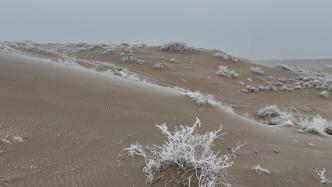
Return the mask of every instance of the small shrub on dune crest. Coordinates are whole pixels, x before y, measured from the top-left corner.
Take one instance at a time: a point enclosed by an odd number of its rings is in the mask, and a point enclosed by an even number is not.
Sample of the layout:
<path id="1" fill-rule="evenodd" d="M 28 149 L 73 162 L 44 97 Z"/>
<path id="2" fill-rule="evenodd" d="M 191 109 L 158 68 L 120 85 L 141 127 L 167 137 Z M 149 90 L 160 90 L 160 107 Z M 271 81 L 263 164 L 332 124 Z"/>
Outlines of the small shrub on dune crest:
<path id="1" fill-rule="evenodd" d="M 227 186 L 231 184 L 226 183 L 225 174 L 227 168 L 232 166 L 233 162 L 230 160 L 235 156 L 231 154 L 222 155 L 220 152 L 215 153 L 212 148 L 216 139 L 220 138 L 221 134 L 221 129 L 200 134 L 197 131 L 201 124 L 199 119 L 197 118 L 195 123 L 191 126 L 181 126 L 173 132 L 169 131 L 165 123 L 156 126 L 161 130 L 162 134 L 166 135 L 167 139 L 162 145 L 143 146 L 139 144 L 133 144 L 129 147 L 125 149 L 129 154 L 131 156 L 140 156 L 144 158 L 145 164 L 143 171 L 147 178 L 147 183 L 153 183 L 159 178 L 157 175 L 169 168 L 175 168 L 181 176 L 180 177 L 182 185 L 191 186 L 191 184 L 196 183 L 200 187 L 212 187 L 219 184 Z"/>
<path id="2" fill-rule="evenodd" d="M 205 94 L 202 93 L 198 91 L 192 91 L 176 87 L 177 91 L 178 90 L 184 95 L 188 97 L 192 100 L 192 102 L 198 105 L 208 105 L 212 107 L 218 108 L 219 110 L 228 112 L 233 113 L 234 113 L 234 111 L 232 107 L 216 99 L 213 95 Z"/>
<path id="3" fill-rule="evenodd" d="M 229 67 L 225 66 L 222 65 L 218 67 L 218 71 L 215 73 L 218 75 L 225 77 L 229 79 L 234 79 L 238 78 L 239 74 L 236 72 L 232 70 L 228 69 L 228 68 Z"/>
<path id="4" fill-rule="evenodd" d="M 161 51 L 178 52 L 183 53 L 192 51 L 193 49 L 189 47 L 184 43 L 182 42 L 171 42 L 166 44 L 165 44 L 161 46 L 160 45 L 160 49 Z"/>

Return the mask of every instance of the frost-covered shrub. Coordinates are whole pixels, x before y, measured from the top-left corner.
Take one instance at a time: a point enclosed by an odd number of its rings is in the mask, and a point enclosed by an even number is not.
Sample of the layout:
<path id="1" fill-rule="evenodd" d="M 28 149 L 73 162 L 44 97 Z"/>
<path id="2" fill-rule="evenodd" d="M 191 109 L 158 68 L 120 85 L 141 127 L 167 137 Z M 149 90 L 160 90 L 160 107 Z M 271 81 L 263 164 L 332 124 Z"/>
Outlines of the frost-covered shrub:
<path id="1" fill-rule="evenodd" d="M 220 51 L 219 51 L 215 53 L 214 52 L 214 56 L 218 58 L 220 58 L 224 60 L 229 60 L 235 63 L 239 62 L 240 60 L 240 59 L 234 56 L 232 56 L 224 52 Z"/>
<path id="2" fill-rule="evenodd" d="M 227 68 L 229 67 L 225 66 L 222 65 L 218 67 L 218 71 L 215 73 L 218 75 L 225 77 L 229 79 L 234 79 L 238 78 L 239 74 L 238 76 L 238 73 L 232 70 L 231 70 Z"/>
<path id="3" fill-rule="evenodd" d="M 318 115 L 316 117 L 310 118 L 300 119 L 298 126 L 299 124 L 299 126 L 302 130 L 307 132 L 316 133 L 320 135 L 327 135 L 330 129 L 332 129 L 332 125 L 330 122 Z"/>
<path id="4" fill-rule="evenodd" d="M 292 92 L 294 89 L 286 85 L 283 85 L 280 89 L 281 91 L 285 91 Z"/>
<path id="5" fill-rule="evenodd" d="M 283 87 L 284 85 L 285 84 L 279 81 L 274 84 L 279 87 Z"/>
<path id="6" fill-rule="evenodd" d="M 169 61 L 173 63 L 177 62 L 177 59 L 173 58 L 169 58 L 171 59 Z"/>
<path id="7" fill-rule="evenodd" d="M 293 69 L 287 65 L 286 64 L 283 64 L 276 66 L 279 67 L 283 69 L 284 70 L 289 71 L 293 71 Z"/>
<path id="8" fill-rule="evenodd" d="M 258 164 L 258 165 L 253 166 L 252 168 L 258 175 L 269 174 L 270 174 L 270 171 L 269 170 L 262 167 Z"/>
<path id="9" fill-rule="evenodd" d="M 139 64 L 143 64 L 145 61 L 143 59 L 139 59 L 139 57 L 136 62 Z"/>
<path id="10" fill-rule="evenodd" d="M 192 48 L 188 47 L 187 46 L 185 43 L 181 42 L 172 42 L 170 43 L 165 44 L 161 46 L 160 45 L 160 50 L 163 51 L 178 52 L 183 53 L 188 52 L 193 50 Z"/>
<path id="11" fill-rule="evenodd" d="M 240 59 L 236 57 L 232 56 L 231 58 L 232 62 L 235 62 L 236 63 L 240 61 Z"/>
<path id="12" fill-rule="evenodd" d="M 217 100 L 214 96 L 208 94 L 204 94 L 198 91 L 193 91 L 187 90 L 180 88 L 176 87 L 177 90 L 181 91 L 182 94 L 190 98 L 195 104 L 202 105 L 208 105 L 212 107 L 218 108 L 220 110 L 233 113 L 234 111 L 232 107 L 222 102 Z"/>
<path id="13" fill-rule="evenodd" d="M 248 85 L 248 86 L 245 87 L 247 88 L 242 89 L 241 92 L 246 93 L 255 93 L 259 91 L 259 89 L 253 86 Z"/>
<path id="14" fill-rule="evenodd" d="M 300 82 L 304 88 L 314 88 L 322 90 L 327 90 L 331 91 L 332 89 L 332 78 L 331 74 L 324 73 L 306 72 L 305 71 L 304 75 L 297 77 L 298 82 Z"/>
<path id="15" fill-rule="evenodd" d="M 273 82 L 268 81 L 266 82 L 262 85 L 258 86 L 258 89 L 261 91 L 275 91 L 278 89 L 271 83 Z"/>
<path id="16" fill-rule="evenodd" d="M 120 60 L 123 62 L 128 62 L 142 64 L 144 63 L 144 60 L 142 59 L 137 58 L 137 57 L 132 54 L 128 53 L 130 54 L 124 53 L 120 53 Z"/>
<path id="17" fill-rule="evenodd" d="M 323 91 L 321 91 L 319 95 L 319 96 L 327 98 L 329 97 L 329 92 L 325 90 Z"/>
<path id="18" fill-rule="evenodd" d="M 227 54 L 223 52 L 217 52 L 213 55 L 218 58 L 223 58 L 221 59 L 226 60 L 230 59 L 230 56 Z"/>
<path id="19" fill-rule="evenodd" d="M 300 82 L 295 82 L 294 87 L 294 89 L 302 89 L 302 86 Z"/>
<path id="20" fill-rule="evenodd" d="M 155 63 L 153 67 L 157 70 L 162 70 L 168 68 L 168 64 L 166 63 L 157 63 L 156 65 Z"/>
<path id="21" fill-rule="evenodd" d="M 20 136 L 10 136 L 8 135 L 4 138 L 0 138 L 0 144 L 16 144 L 23 143 L 24 141 L 24 139 Z"/>
<path id="22" fill-rule="evenodd" d="M 247 142 L 242 143 L 242 145 L 239 141 L 237 144 L 229 148 L 229 149 L 232 154 L 236 154 L 241 148 L 247 144 Z"/>
<path id="23" fill-rule="evenodd" d="M 258 110 L 256 116 L 264 120 L 270 125 L 290 126 L 294 126 L 295 120 L 295 119 L 291 113 L 281 110 L 280 108 L 275 105 L 269 105 L 271 106 L 266 106 L 261 108 Z"/>
<path id="24" fill-rule="evenodd" d="M 198 118 L 192 126 L 181 126 L 173 132 L 168 130 L 168 128 L 165 123 L 157 126 L 167 138 L 163 144 L 159 145 L 143 146 L 139 144 L 133 144 L 129 147 L 125 149 L 129 154 L 131 156 L 139 156 L 144 158 L 145 164 L 143 171 L 147 178 L 147 183 L 152 183 L 156 180 L 157 176 L 160 172 L 164 172 L 169 168 L 174 168 L 178 171 L 180 183 L 187 186 L 191 186 L 193 183 L 197 183 L 196 185 L 200 187 L 213 187 L 220 184 L 225 185 L 231 185 L 226 182 L 225 173 L 228 167 L 232 166 L 233 162 L 231 160 L 234 155 L 230 154 L 226 154 L 222 155 L 220 152 L 216 153 L 212 150 L 215 140 L 219 138 L 223 134 L 220 134 L 221 128 L 217 130 L 208 132 L 204 134 L 199 134 L 197 131 L 201 124 Z"/>
<path id="25" fill-rule="evenodd" d="M 252 66 L 250 68 L 250 72 L 251 72 L 257 75 L 264 75 L 265 73 L 260 67 Z"/>
<path id="26" fill-rule="evenodd" d="M 327 172 L 325 168 L 319 169 L 317 169 L 316 167 L 315 172 L 320 178 L 320 183 L 323 184 L 332 183 L 332 181 L 329 180 L 326 175 Z"/>
<path id="27" fill-rule="evenodd" d="M 111 48 L 106 48 L 104 52 L 103 53 L 104 55 L 108 54 L 112 54 L 114 50 Z"/>
<path id="28" fill-rule="evenodd" d="M 261 118 L 265 118 L 270 119 L 278 117 L 280 117 L 282 112 L 280 108 L 275 105 L 268 105 L 270 106 L 266 106 L 261 108 L 257 111 L 257 116 Z"/>

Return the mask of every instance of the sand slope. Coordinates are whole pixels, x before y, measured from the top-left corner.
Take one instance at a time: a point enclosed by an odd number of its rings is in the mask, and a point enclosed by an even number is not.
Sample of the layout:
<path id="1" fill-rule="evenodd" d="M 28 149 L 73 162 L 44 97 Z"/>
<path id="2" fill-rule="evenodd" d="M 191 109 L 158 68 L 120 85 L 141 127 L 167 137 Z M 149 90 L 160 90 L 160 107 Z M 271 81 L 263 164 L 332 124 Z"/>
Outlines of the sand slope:
<path id="1" fill-rule="evenodd" d="M 298 133 L 295 129 L 265 126 L 230 113 L 226 113 L 207 106 L 197 106 L 187 98 L 172 90 L 106 75 L 81 68 L 61 64 L 22 55 L 0 52 L 0 138 L 7 138 L 11 143 L 0 143 L 0 186 L 132 186 L 147 186 L 142 170 L 143 160 L 129 158 L 120 150 L 137 141 L 146 144 L 160 143 L 162 139 L 154 124 L 166 122 L 171 126 L 192 122 L 197 115 L 203 123 L 202 131 L 218 128 L 221 123 L 227 133 L 222 141 L 218 142 L 215 149 L 227 152 L 227 147 L 235 144 L 239 141 L 248 143 L 240 152 L 229 172 L 230 182 L 235 186 L 320 186 L 318 177 L 314 175 L 314 168 L 325 168 L 332 173 L 332 139 L 304 133 Z M 197 70 L 194 77 L 187 68 L 182 72 L 154 73 L 154 68 L 148 69 L 138 65 L 127 64 L 130 69 L 136 68 L 136 71 L 150 76 L 157 81 L 180 83 L 180 75 L 189 81 L 183 86 L 200 89 L 220 97 L 214 85 L 220 84 L 224 88 L 228 81 L 211 82 L 211 84 L 201 84 L 199 77 L 206 76 L 206 72 L 212 72 L 218 62 L 212 62 L 211 68 L 202 69 L 200 64 L 187 66 Z M 259 176 L 249 168 L 258 163 L 271 171 L 270 175 Z M 257 96 L 247 96 L 247 102 L 259 103 Z M 11 140 L 15 136 L 22 136 L 25 142 L 19 143 Z M 204 54 L 193 54 L 193 59 L 204 58 Z M 235 93 L 241 103 L 245 96 Z M 173 65 L 185 67 L 186 64 Z M 222 93 L 232 95 L 226 90 Z M 156 186 L 163 185 L 157 182 Z"/>

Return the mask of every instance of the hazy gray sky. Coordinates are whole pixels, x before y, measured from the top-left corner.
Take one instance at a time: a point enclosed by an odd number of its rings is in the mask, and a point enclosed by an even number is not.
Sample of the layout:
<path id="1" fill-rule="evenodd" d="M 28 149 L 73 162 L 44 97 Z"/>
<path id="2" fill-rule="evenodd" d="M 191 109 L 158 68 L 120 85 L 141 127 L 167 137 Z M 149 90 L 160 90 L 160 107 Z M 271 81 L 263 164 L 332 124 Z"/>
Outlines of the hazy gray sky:
<path id="1" fill-rule="evenodd" d="M 190 45 L 197 47 L 214 48 L 221 49 L 232 54 L 252 59 L 279 59 L 302 58 L 332 58 L 332 0 L 168 0 L 164 1 L 158 0 L 18 0 L 0 0 L 0 41 L 12 41 L 31 40 L 37 42 L 78 42 L 82 41 L 95 43 L 102 42 L 122 43 L 120 42 L 136 43 L 159 44 L 170 41 L 183 41 Z"/>

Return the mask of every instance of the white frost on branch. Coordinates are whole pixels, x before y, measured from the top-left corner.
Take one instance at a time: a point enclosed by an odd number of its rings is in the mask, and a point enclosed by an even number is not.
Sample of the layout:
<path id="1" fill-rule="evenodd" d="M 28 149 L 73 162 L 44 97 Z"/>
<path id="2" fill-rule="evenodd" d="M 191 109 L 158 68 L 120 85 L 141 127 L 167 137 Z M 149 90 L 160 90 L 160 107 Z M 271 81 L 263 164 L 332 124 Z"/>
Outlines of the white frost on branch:
<path id="1" fill-rule="evenodd" d="M 332 181 L 329 180 L 326 175 L 327 172 L 325 168 L 319 169 L 316 168 L 315 170 L 316 174 L 320 177 L 320 183 L 324 184 L 331 183 L 332 183 Z"/>
<path id="2" fill-rule="evenodd" d="M 236 72 L 232 70 L 228 69 L 228 68 L 229 67 L 225 66 L 222 65 L 218 67 L 218 71 L 215 73 L 218 75 L 225 77 L 229 79 L 234 79 L 238 78 L 239 74 Z"/>
<path id="3" fill-rule="evenodd" d="M 268 174 L 270 174 L 270 171 L 268 169 L 261 167 L 259 164 L 254 166 L 251 168 L 256 171 L 255 172 L 259 175 Z"/>
<path id="4" fill-rule="evenodd" d="M 320 135 L 326 136 L 328 131 L 331 129 L 332 129 L 332 123 L 318 115 L 316 117 L 310 118 L 300 119 L 299 123 L 299 127 L 304 131 L 314 133 L 316 133 Z"/>
<path id="5" fill-rule="evenodd" d="M 329 96 L 329 92 L 325 90 L 324 90 L 320 92 L 319 96 L 326 98 L 330 97 Z"/>
<path id="6" fill-rule="evenodd" d="M 264 75 L 265 74 L 264 69 L 263 71 L 260 67 L 252 66 L 250 68 L 250 72 L 251 72 L 257 75 Z"/>
<path id="7" fill-rule="evenodd" d="M 216 99 L 213 95 L 205 94 L 202 93 L 198 91 L 192 91 L 177 87 L 174 88 L 179 91 L 184 95 L 188 97 L 196 104 L 200 105 L 204 105 L 206 104 L 212 107 L 214 107 L 222 111 L 231 112 L 229 113 L 234 113 L 234 111 L 232 107 Z"/>
<path id="8" fill-rule="evenodd" d="M 230 186 L 226 181 L 226 169 L 232 166 L 233 162 L 231 159 L 235 156 L 231 154 L 222 154 L 218 151 L 217 153 L 212 150 L 215 140 L 220 138 L 222 136 L 221 132 L 223 128 L 213 131 L 207 132 L 203 134 L 199 134 L 197 130 L 201 125 L 201 121 L 197 118 L 195 123 L 191 126 L 181 126 L 174 131 L 170 131 L 165 123 L 156 126 L 160 129 L 162 134 L 166 135 L 167 139 L 162 145 L 143 146 L 137 143 L 123 150 L 128 151 L 129 156 L 139 156 L 144 158 L 145 164 L 143 171 L 147 178 L 147 183 L 152 183 L 157 180 L 156 175 L 170 167 L 175 167 L 181 175 L 180 178 L 182 179 L 181 183 L 184 185 L 190 186 L 193 180 L 192 178 L 196 178 L 197 186 L 202 187 L 213 187 L 220 184 L 226 186 Z"/>
<path id="9" fill-rule="evenodd" d="M 247 142 L 241 144 L 239 141 L 238 143 L 230 148 L 230 150 L 232 154 L 236 154 L 241 148 L 247 144 Z"/>

